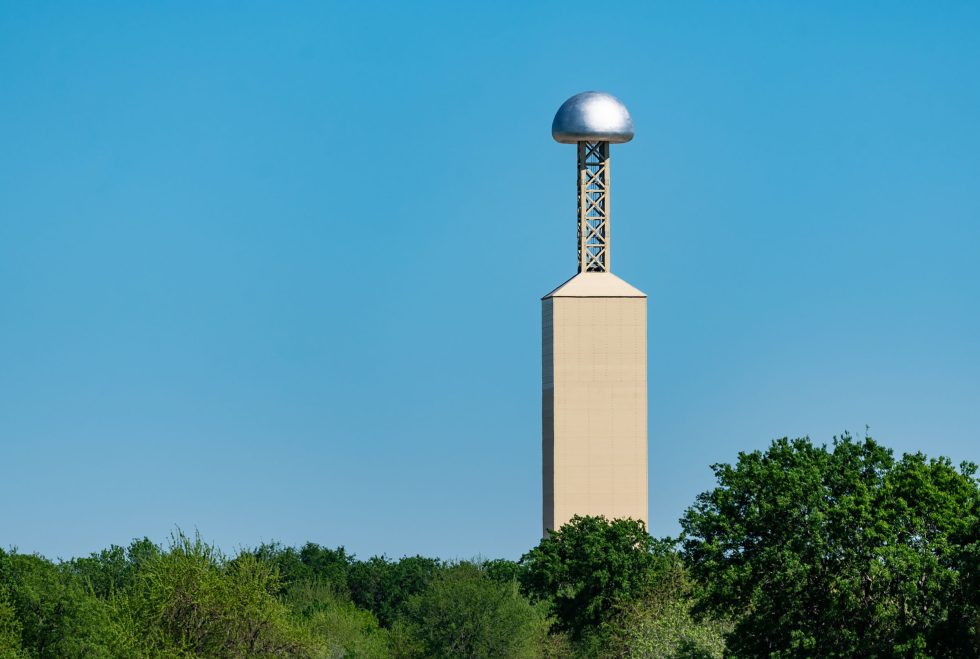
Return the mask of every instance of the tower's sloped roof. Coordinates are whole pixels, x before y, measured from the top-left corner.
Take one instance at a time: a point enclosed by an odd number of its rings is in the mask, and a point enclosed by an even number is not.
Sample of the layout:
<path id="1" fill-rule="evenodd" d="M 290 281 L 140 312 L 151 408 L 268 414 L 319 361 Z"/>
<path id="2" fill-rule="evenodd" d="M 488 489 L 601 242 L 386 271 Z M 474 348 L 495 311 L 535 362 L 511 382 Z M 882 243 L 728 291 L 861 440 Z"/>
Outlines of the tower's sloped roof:
<path id="1" fill-rule="evenodd" d="M 646 294 L 609 272 L 583 272 L 576 275 L 541 299 L 564 297 L 581 297 L 585 298 L 598 297 L 646 298 Z"/>

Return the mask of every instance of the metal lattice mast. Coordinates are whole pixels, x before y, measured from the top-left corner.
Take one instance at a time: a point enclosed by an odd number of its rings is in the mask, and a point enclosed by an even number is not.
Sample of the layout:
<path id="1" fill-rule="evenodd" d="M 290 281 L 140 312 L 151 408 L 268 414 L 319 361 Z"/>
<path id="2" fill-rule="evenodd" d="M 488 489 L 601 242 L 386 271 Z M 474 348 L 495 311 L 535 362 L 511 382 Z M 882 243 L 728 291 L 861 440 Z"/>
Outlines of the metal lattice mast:
<path id="1" fill-rule="evenodd" d="M 609 159 L 609 141 L 577 141 L 578 160 L 578 272 L 610 272 L 609 190 L 610 186 Z"/>
<path id="2" fill-rule="evenodd" d="M 628 142 L 634 137 L 632 121 L 627 110 L 621 101 L 608 94 L 600 92 L 583 92 L 568 99 L 558 110 L 552 124 L 552 136 L 560 143 L 577 144 L 578 199 L 577 222 L 577 257 L 579 273 L 606 273 L 611 271 L 610 248 L 610 145 Z"/>

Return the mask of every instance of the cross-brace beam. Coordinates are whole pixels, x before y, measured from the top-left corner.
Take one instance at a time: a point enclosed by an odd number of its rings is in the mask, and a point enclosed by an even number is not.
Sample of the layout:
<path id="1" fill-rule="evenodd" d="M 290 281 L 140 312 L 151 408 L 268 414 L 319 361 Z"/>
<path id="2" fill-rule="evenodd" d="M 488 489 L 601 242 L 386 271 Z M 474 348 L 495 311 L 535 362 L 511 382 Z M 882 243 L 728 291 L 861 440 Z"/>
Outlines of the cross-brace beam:
<path id="1" fill-rule="evenodd" d="M 581 141 L 577 143 L 578 159 L 578 272 L 606 272 L 610 271 L 609 236 L 609 141 L 591 142 Z"/>

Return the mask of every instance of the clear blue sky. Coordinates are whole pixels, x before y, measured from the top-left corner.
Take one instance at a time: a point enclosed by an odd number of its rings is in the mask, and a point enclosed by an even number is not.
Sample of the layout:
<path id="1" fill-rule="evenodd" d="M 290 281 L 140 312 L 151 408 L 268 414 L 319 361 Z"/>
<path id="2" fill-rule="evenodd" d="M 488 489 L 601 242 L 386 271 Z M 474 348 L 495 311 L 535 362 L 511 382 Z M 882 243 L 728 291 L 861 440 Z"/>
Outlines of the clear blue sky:
<path id="1" fill-rule="evenodd" d="M 540 521 L 540 297 L 574 272 L 574 149 L 550 140 L 552 114 L 570 94 L 595 88 L 617 94 L 632 111 L 638 137 L 613 149 L 614 270 L 649 295 L 651 532 L 671 535 L 684 508 L 713 483 L 709 466 L 788 434 L 827 441 L 845 429 L 870 433 L 894 449 L 980 461 L 980 10 L 976 3 L 653 3 L 499 3 L 2 3 L 0 21 L 0 544 L 67 558 L 145 535 L 162 542 L 177 524 L 230 550 L 268 540 L 344 545 L 358 554 L 517 557 L 537 541 Z"/>

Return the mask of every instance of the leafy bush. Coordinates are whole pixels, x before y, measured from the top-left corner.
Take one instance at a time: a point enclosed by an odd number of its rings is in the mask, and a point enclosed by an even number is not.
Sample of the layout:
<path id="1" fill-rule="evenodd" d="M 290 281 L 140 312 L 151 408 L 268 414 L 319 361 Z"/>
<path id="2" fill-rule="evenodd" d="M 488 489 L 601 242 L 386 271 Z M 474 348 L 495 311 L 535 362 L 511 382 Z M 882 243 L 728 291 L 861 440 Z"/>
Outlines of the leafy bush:
<path id="1" fill-rule="evenodd" d="M 132 597 L 148 635 L 163 636 L 167 643 L 173 643 L 180 651 L 208 657 L 314 656 L 316 645 L 291 622 L 288 609 L 276 597 L 279 587 L 278 577 L 271 565 L 257 560 L 253 554 L 245 553 L 229 562 L 197 536 L 193 540 L 178 533 L 168 551 L 152 557 L 143 564 Z"/>
<path id="2" fill-rule="evenodd" d="M 379 627 L 377 619 L 369 612 L 338 596 L 331 585 L 325 585 L 314 579 L 298 582 L 290 586 L 283 600 L 300 625 L 319 641 L 327 657 L 340 657 L 379 658 L 388 656 L 388 632 Z"/>
<path id="3" fill-rule="evenodd" d="M 543 608 L 534 606 L 521 595 L 515 582 L 504 583 L 488 578 L 481 566 L 471 563 L 461 563 L 442 569 L 424 591 L 409 598 L 395 631 L 396 655 L 415 657 L 541 657 L 547 636 L 548 622 Z"/>
<path id="4" fill-rule="evenodd" d="M 651 578 L 649 588 L 641 598 L 621 605 L 616 616 L 601 629 L 601 654 L 612 657 L 705 658 L 721 658 L 725 650 L 725 636 L 731 629 L 731 623 L 710 618 L 699 620 L 691 616 L 695 602 L 695 586 L 678 554 L 664 555 Z"/>

